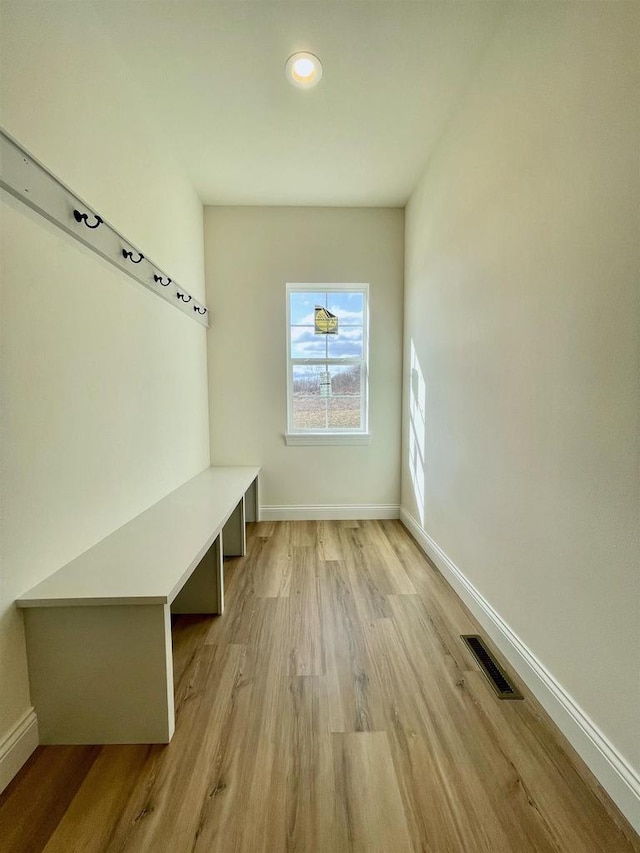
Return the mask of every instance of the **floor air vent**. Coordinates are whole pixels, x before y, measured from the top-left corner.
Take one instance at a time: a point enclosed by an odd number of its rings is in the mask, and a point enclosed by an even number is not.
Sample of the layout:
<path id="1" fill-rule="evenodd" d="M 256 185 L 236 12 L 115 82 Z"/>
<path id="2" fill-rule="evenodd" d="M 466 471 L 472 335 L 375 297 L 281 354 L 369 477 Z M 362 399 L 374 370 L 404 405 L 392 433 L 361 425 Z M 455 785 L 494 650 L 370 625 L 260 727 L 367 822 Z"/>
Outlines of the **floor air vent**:
<path id="1" fill-rule="evenodd" d="M 500 699 L 524 699 L 522 695 L 511 682 L 503 669 L 486 647 L 482 638 L 478 635 L 460 635 L 465 642 L 476 659 L 489 682 Z"/>

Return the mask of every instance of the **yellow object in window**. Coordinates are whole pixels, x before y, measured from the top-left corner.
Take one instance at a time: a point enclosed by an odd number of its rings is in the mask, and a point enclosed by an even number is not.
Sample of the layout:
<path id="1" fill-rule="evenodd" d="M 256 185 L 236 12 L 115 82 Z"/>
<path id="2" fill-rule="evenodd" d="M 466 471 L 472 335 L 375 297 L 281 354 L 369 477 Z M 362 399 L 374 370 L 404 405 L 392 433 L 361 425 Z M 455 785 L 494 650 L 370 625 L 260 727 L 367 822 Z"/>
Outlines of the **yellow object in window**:
<path id="1" fill-rule="evenodd" d="M 330 312 L 325 307 L 315 306 L 315 334 L 338 334 L 338 317 Z"/>

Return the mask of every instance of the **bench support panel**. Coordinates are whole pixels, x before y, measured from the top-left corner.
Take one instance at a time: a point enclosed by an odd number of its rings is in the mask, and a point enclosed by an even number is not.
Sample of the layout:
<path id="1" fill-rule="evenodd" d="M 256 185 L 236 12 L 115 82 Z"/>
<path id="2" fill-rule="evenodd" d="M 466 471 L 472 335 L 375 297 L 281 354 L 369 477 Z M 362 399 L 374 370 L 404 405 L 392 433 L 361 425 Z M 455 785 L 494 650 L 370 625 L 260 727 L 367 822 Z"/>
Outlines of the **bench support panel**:
<path id="1" fill-rule="evenodd" d="M 246 552 L 245 500 L 243 496 L 224 526 L 222 533 L 224 556 L 244 556 Z"/>
<path id="2" fill-rule="evenodd" d="M 175 614 L 222 614 L 224 609 L 224 589 L 222 543 L 222 536 L 219 535 L 171 604 L 171 612 Z"/>
<path id="3" fill-rule="evenodd" d="M 41 744 L 131 743 L 169 743 L 174 730 L 173 665 L 169 605 L 45 607 L 27 609 L 25 613 L 31 696 L 37 710 Z"/>
<path id="4" fill-rule="evenodd" d="M 259 513 L 259 481 L 257 476 L 245 493 L 245 522 L 257 522 L 260 520 Z"/>

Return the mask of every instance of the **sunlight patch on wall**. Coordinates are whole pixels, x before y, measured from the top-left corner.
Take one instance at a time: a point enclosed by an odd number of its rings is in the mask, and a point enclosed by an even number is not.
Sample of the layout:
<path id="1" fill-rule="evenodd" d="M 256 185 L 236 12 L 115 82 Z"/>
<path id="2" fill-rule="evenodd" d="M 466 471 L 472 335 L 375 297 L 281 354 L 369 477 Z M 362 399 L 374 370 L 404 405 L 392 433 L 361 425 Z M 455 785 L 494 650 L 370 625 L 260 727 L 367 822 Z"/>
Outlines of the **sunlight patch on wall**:
<path id="1" fill-rule="evenodd" d="M 421 524 L 424 526 L 425 503 L 424 499 L 426 426 L 425 419 L 426 389 L 424 377 L 412 338 L 410 344 L 411 365 L 410 370 L 409 433 L 409 467 L 416 505 Z"/>

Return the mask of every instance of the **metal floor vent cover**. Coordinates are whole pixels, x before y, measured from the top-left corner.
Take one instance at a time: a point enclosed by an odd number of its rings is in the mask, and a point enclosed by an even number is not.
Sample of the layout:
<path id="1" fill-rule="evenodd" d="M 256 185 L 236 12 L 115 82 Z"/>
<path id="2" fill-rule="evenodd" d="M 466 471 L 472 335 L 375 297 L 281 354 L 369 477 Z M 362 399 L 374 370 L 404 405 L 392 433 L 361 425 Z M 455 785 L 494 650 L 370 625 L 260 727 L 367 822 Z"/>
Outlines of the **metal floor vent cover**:
<path id="1" fill-rule="evenodd" d="M 465 642 L 479 664 L 482 671 L 500 699 L 524 699 L 520 692 L 513 684 L 501 666 L 487 648 L 482 638 L 478 635 L 460 635 Z"/>

